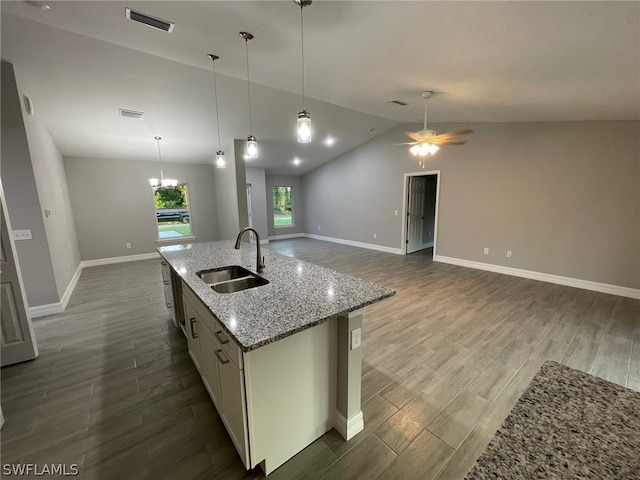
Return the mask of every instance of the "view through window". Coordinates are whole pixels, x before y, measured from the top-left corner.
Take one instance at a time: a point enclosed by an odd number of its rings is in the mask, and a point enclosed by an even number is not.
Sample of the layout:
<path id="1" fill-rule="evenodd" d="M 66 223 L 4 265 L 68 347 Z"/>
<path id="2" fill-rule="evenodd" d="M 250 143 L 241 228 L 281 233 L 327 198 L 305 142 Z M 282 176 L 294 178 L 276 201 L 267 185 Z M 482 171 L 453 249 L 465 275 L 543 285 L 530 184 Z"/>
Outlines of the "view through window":
<path id="1" fill-rule="evenodd" d="M 273 199 L 274 227 L 286 226 L 290 226 L 294 225 L 293 220 L 293 215 L 291 199 L 291 191 L 292 187 L 288 186 L 278 186 L 272 188 Z"/>
<path id="2" fill-rule="evenodd" d="M 158 239 L 165 239 L 177 237 L 191 236 L 190 212 L 188 198 L 188 184 L 184 184 L 173 187 L 158 187 L 154 189 L 154 195 L 158 233 Z"/>

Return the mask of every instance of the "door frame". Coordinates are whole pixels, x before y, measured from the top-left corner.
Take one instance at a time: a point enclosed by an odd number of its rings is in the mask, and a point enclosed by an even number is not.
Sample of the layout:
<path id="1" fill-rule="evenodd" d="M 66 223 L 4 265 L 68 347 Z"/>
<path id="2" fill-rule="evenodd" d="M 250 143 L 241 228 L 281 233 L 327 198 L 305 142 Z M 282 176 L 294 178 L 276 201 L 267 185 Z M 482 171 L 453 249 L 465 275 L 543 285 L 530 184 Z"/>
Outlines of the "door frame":
<path id="1" fill-rule="evenodd" d="M 407 220 L 408 204 L 409 200 L 408 195 L 408 186 L 410 177 L 425 176 L 436 175 L 436 188 L 435 211 L 434 226 L 433 249 L 433 257 L 436 257 L 438 232 L 439 204 L 441 177 L 441 170 L 434 170 L 432 171 L 424 171 L 408 173 L 405 173 L 403 179 L 402 223 L 401 234 L 401 252 L 403 255 L 407 255 L 407 248 L 408 224 Z"/>

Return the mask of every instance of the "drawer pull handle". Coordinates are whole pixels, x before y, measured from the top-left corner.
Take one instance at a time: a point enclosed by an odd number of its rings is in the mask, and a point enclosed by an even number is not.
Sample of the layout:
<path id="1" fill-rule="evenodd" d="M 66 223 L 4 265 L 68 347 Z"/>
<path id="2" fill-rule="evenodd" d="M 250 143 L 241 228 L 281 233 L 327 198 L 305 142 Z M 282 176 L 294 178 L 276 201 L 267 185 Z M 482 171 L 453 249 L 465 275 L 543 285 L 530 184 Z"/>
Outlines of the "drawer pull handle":
<path id="1" fill-rule="evenodd" d="M 165 284 L 163 285 L 169 285 L 169 281 L 167 280 L 166 279 L 163 283 Z"/>
<path id="2" fill-rule="evenodd" d="M 192 338 L 198 338 L 198 334 L 196 329 L 194 327 L 195 322 L 196 324 L 196 319 L 195 317 L 190 319 L 190 323 L 191 329 Z"/>
<path id="3" fill-rule="evenodd" d="M 216 337 L 221 344 L 224 344 L 229 343 L 229 340 L 223 335 L 221 331 L 214 332 Z"/>
<path id="4" fill-rule="evenodd" d="M 216 350 L 215 353 L 217 357 L 221 364 L 224 364 L 222 365 L 229 363 L 229 359 L 225 356 L 223 351 L 221 350 Z M 224 356 L 225 358 L 222 357 Z"/>
<path id="5" fill-rule="evenodd" d="M 168 303 L 166 304 L 167 308 L 170 308 L 168 309 L 172 308 L 172 304 Z"/>
<path id="6" fill-rule="evenodd" d="M 164 266 L 165 266 L 168 264 L 164 261 L 160 263 Z"/>

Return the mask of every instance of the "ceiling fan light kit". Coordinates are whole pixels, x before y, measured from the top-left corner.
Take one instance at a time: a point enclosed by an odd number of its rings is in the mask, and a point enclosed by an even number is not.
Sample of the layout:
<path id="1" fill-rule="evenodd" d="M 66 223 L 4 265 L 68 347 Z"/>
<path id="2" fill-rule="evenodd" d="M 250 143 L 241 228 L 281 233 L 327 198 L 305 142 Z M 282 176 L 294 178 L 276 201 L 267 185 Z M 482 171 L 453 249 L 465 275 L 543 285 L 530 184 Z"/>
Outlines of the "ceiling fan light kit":
<path id="1" fill-rule="evenodd" d="M 424 91 L 420 93 L 424 101 L 425 105 L 424 122 L 423 129 L 418 132 L 405 132 L 406 135 L 414 141 L 406 144 L 411 145 L 409 152 L 413 155 L 419 157 L 419 164 L 423 169 L 425 166 L 425 160 L 428 155 L 432 155 L 439 151 L 441 145 L 460 145 L 467 142 L 463 140 L 455 140 L 454 137 L 474 132 L 469 129 L 461 130 L 437 135 L 436 130 L 429 130 L 427 126 L 428 99 L 433 95 L 433 91 Z"/>

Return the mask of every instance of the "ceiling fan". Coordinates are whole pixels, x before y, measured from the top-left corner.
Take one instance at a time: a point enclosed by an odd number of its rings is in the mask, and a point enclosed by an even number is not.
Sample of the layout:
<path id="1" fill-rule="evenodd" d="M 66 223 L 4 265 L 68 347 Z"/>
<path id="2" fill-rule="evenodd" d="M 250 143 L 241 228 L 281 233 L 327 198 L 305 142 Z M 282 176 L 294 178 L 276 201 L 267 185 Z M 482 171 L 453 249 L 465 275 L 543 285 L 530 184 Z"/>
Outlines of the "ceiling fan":
<path id="1" fill-rule="evenodd" d="M 410 152 L 414 155 L 420 157 L 420 163 L 424 168 L 424 158 L 428 155 L 436 153 L 442 145 L 462 145 L 467 141 L 455 138 L 459 136 L 473 133 L 473 130 L 467 129 L 444 133 L 439 135 L 433 130 L 427 129 L 427 110 L 428 100 L 432 95 L 434 91 L 424 91 L 420 94 L 424 100 L 425 104 L 424 125 L 422 130 L 418 132 L 405 132 L 406 135 L 414 141 L 401 144 L 403 145 L 412 145 Z"/>

